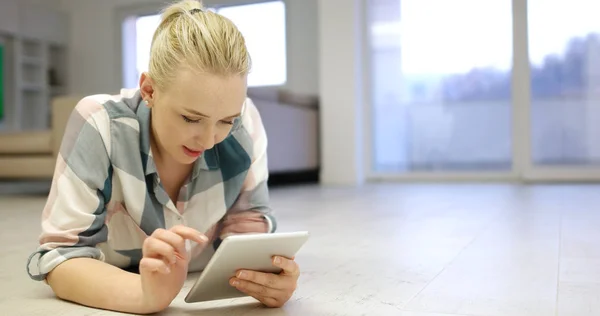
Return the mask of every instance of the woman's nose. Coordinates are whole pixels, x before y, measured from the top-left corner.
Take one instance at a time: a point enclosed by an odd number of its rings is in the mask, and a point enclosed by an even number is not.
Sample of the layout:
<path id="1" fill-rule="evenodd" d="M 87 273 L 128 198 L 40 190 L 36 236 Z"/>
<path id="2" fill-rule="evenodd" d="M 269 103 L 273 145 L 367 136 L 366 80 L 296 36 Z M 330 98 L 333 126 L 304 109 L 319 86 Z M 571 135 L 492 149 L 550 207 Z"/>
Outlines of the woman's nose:
<path id="1" fill-rule="evenodd" d="M 200 133 L 200 134 L 196 136 L 196 141 L 204 150 L 208 150 L 214 147 L 215 143 L 215 136 L 214 129 L 209 127 L 208 128 L 204 128 Z"/>

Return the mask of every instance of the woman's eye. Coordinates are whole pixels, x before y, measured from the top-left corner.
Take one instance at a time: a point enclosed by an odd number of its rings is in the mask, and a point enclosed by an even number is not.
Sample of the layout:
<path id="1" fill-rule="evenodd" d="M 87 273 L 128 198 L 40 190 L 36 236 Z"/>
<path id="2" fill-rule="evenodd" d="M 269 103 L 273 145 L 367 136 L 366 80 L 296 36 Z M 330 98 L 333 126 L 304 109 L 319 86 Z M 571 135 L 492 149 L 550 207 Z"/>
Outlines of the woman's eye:
<path id="1" fill-rule="evenodd" d="M 196 123 L 200 121 L 200 119 L 197 120 L 193 120 L 184 115 L 182 115 L 183 118 L 186 122 L 191 123 Z"/>
<path id="2" fill-rule="evenodd" d="M 230 125 L 233 125 L 234 123 L 234 121 L 222 121 L 222 123 Z"/>

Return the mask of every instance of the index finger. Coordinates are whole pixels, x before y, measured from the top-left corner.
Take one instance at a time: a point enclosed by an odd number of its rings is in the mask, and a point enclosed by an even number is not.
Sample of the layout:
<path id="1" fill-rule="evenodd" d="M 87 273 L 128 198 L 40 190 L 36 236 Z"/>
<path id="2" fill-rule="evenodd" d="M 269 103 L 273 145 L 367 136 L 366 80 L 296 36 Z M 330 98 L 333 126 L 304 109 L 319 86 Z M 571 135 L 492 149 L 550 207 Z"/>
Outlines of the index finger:
<path id="1" fill-rule="evenodd" d="M 204 243 L 208 242 L 208 238 L 205 235 L 198 231 L 190 227 L 185 226 L 181 225 L 177 225 L 173 227 L 169 230 L 177 234 L 183 238 L 188 240 L 192 240 L 200 244 L 204 244 Z"/>

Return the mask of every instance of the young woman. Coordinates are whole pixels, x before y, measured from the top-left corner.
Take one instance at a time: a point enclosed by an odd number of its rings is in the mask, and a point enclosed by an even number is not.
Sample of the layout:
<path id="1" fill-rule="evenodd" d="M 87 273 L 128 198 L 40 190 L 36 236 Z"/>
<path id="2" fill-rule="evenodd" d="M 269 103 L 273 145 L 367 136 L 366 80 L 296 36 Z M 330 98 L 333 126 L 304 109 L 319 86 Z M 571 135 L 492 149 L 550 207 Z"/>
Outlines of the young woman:
<path id="1" fill-rule="evenodd" d="M 81 100 L 70 117 L 57 162 L 51 190 L 42 217 L 42 231 L 39 248 L 28 260 L 39 254 L 39 275 L 29 275 L 35 280 L 45 281 L 60 298 L 92 307 L 139 314 L 153 313 L 166 309 L 180 291 L 189 271 L 202 270 L 221 240 L 228 234 L 275 231 L 276 222 L 268 205 L 266 135 L 258 111 L 246 95 L 250 60 L 243 37 L 230 20 L 210 11 L 204 11 L 198 1 L 185 0 L 166 7 L 152 43 L 149 71 L 141 76 L 138 89 L 122 91 L 120 95 L 92 95 Z M 299 274 L 299 267 L 292 259 L 275 257 L 272 263 L 284 270 L 281 274 L 267 274 L 254 271 L 240 271 L 230 283 L 270 307 L 280 307 L 293 295 Z M 127 271 L 139 267 L 139 273 Z"/>

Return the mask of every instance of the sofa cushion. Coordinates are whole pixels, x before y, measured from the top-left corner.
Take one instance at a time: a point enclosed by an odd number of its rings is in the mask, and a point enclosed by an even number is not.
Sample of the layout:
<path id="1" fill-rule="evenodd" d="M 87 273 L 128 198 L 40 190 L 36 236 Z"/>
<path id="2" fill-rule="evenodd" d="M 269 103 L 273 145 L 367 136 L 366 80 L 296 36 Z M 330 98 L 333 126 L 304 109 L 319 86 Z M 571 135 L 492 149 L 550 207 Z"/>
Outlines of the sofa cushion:
<path id="1" fill-rule="evenodd" d="M 52 155 L 52 131 L 42 131 L 38 132 L 35 132 L 22 132 L 0 133 L 0 155 L 5 154 L 45 154 Z"/>
<path id="2" fill-rule="evenodd" d="M 59 151 L 67 124 L 71 114 L 80 100 L 84 97 L 82 96 L 72 95 L 74 96 L 62 96 L 54 98 L 52 104 L 52 146 L 55 157 Z"/>
<path id="3" fill-rule="evenodd" d="M 51 156 L 0 156 L 0 178 L 5 179 L 50 179 L 54 174 L 54 168 L 57 160 Z"/>

